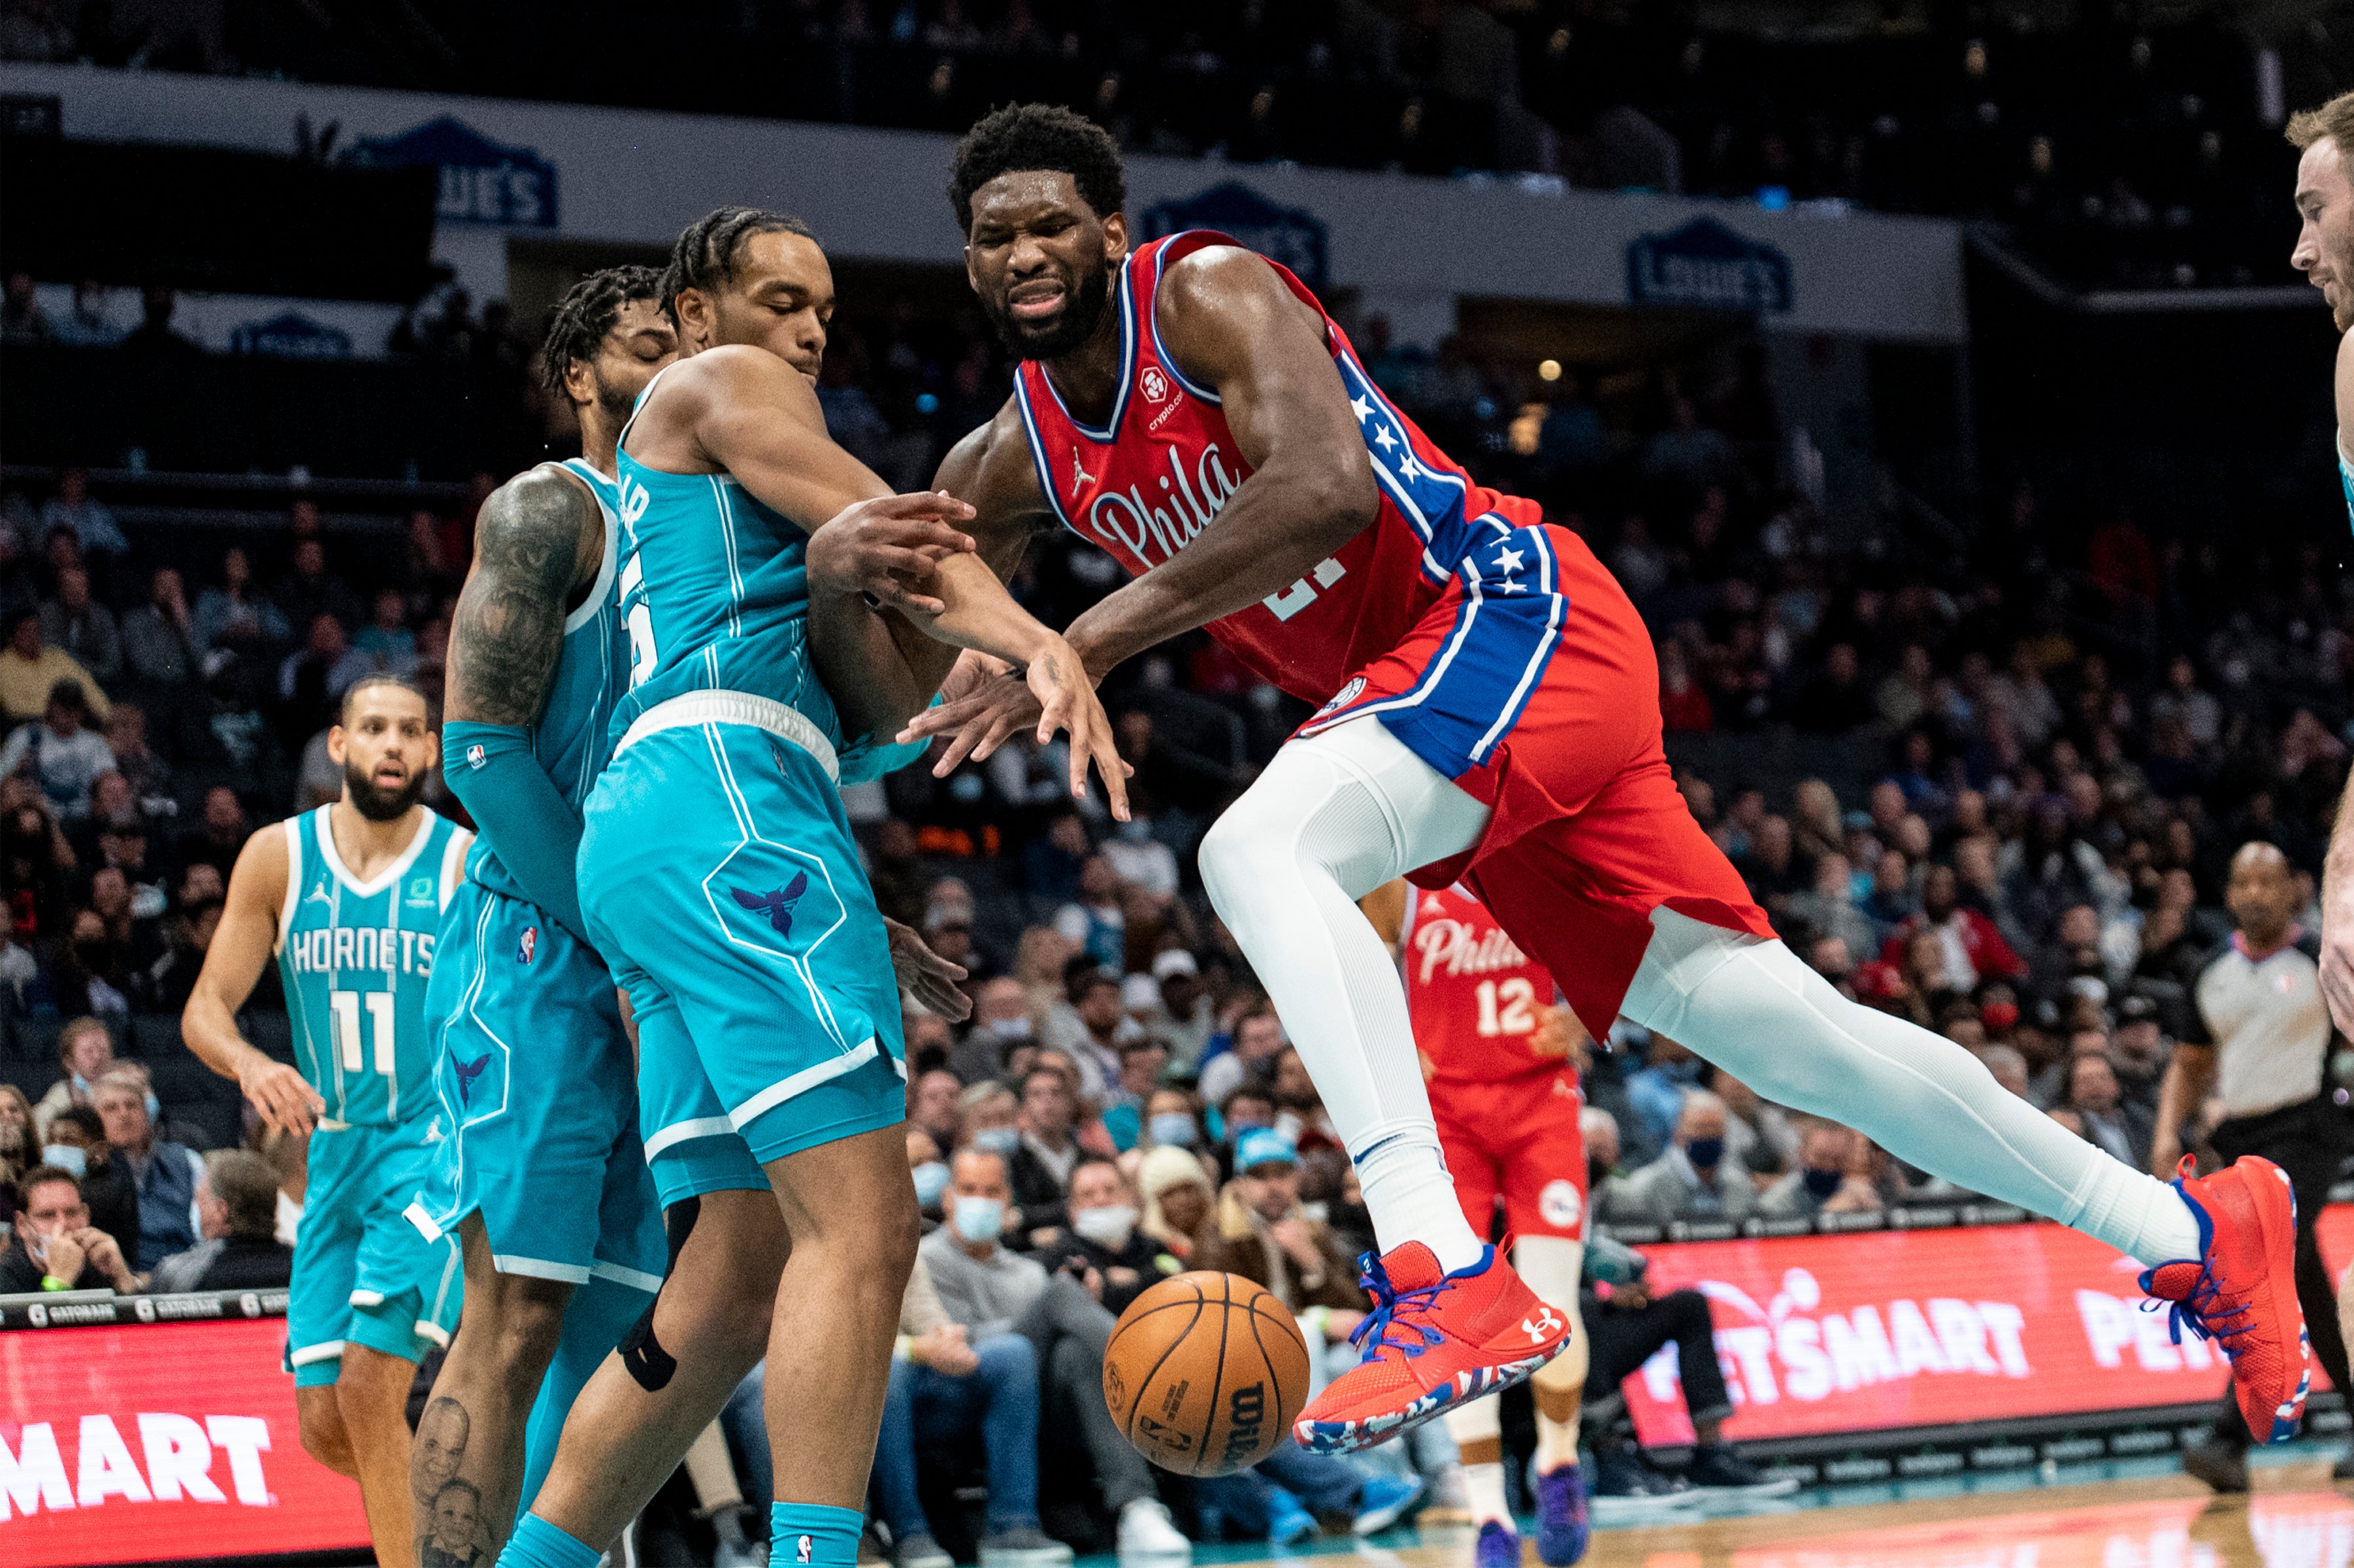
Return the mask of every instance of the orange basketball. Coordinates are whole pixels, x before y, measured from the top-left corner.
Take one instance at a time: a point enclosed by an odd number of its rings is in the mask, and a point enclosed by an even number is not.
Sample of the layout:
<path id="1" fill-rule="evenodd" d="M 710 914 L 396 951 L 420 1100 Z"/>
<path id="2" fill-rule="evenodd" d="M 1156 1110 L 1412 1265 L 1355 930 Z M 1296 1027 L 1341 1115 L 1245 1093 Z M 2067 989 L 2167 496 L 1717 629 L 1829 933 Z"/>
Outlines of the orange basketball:
<path id="1" fill-rule="evenodd" d="M 1107 1406 L 1132 1445 L 1150 1461 L 1170 1471 L 1197 1477 L 1217 1477 L 1246 1469 L 1266 1457 L 1288 1432 L 1307 1399 L 1309 1350 L 1293 1316 L 1267 1288 L 1236 1275 L 1193 1271 L 1161 1281 L 1140 1295 L 1119 1319 L 1102 1361 Z"/>

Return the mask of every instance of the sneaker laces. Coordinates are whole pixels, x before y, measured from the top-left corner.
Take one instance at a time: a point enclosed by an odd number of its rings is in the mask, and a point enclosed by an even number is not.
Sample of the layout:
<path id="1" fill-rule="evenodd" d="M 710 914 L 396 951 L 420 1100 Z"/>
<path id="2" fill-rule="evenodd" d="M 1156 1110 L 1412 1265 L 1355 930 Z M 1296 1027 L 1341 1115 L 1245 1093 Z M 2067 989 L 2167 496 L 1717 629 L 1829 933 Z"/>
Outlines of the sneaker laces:
<path id="1" fill-rule="evenodd" d="M 1384 1351 L 1395 1350 L 1411 1358 L 1441 1342 L 1442 1335 L 1416 1319 L 1431 1310 L 1449 1281 L 1444 1277 L 1426 1287 L 1400 1291 L 1392 1283 L 1378 1255 L 1369 1252 L 1359 1256 L 1360 1284 L 1373 1302 L 1373 1308 L 1349 1335 L 1352 1347 L 1361 1349 L 1361 1364 L 1380 1359 Z M 1418 1337 L 1418 1343 L 1403 1337 L 1408 1331 Z"/>
<path id="2" fill-rule="evenodd" d="M 2196 1339 L 2213 1341 L 2233 1363 L 2247 1347 L 2255 1330 L 2253 1300 L 2249 1298 L 2230 1312 L 2218 1311 L 2222 1285 L 2214 1277 L 2211 1254 L 2200 1260 L 2197 1280 L 2184 1298 L 2168 1303 L 2168 1342 L 2179 1346 L 2186 1328 Z M 2194 1156 L 2185 1154 L 2179 1165 L 2177 1179 L 2172 1184 L 2179 1192 L 2196 1168 Z M 2155 1298 L 2142 1302 L 2142 1311 L 2157 1310 L 2161 1301 Z"/>

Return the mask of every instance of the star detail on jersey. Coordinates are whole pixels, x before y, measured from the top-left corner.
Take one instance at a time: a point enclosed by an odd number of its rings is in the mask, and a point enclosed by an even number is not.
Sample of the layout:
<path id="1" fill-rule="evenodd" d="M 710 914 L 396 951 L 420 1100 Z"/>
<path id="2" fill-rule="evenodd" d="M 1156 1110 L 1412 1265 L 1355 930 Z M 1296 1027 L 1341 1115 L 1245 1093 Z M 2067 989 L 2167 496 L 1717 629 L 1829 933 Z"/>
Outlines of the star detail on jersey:
<path id="1" fill-rule="evenodd" d="M 490 1060 L 490 1053 L 487 1052 L 469 1064 L 452 1054 L 451 1059 L 462 1105 L 469 1104 L 475 1082 L 485 1070 Z"/>
<path id="2" fill-rule="evenodd" d="M 783 889 L 766 894 L 730 888 L 730 893 L 737 903 L 745 909 L 765 911 L 772 928 L 781 938 L 789 939 L 791 932 L 793 909 L 807 890 L 809 878 L 806 872 L 799 873 Z"/>
<path id="3" fill-rule="evenodd" d="M 1523 554 L 1507 545 L 1500 548 L 1494 563 L 1496 569 L 1509 576 L 1522 569 L 1525 560 Z"/>
<path id="4" fill-rule="evenodd" d="M 1373 410 L 1372 404 L 1366 397 L 1361 395 L 1352 400 L 1351 407 L 1355 416 L 1362 423 L 1372 417 Z"/>
<path id="5" fill-rule="evenodd" d="M 1379 448 L 1385 455 L 1391 447 L 1398 444 L 1390 429 L 1385 425 L 1377 428 L 1373 438 L 1373 444 Z"/>

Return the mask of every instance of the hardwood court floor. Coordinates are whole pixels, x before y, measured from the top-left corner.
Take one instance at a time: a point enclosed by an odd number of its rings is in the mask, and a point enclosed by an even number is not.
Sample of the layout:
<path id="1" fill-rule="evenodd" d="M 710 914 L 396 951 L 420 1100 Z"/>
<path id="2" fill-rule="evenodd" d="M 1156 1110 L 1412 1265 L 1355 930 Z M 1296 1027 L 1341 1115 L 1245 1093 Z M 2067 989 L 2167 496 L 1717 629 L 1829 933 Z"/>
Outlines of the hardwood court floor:
<path id="1" fill-rule="evenodd" d="M 2164 1459 L 2112 1462 L 1994 1480 L 1932 1482 L 1819 1490 L 1764 1504 L 1712 1504 L 1691 1518 L 1596 1530 L 1585 1568 L 2354 1568 L 2354 1482 L 2333 1489 L 2328 1467 L 2342 1448 L 2301 1446 L 2256 1469 L 2252 1495 L 2218 1499 Z M 1304 1552 L 1270 1554 L 1264 1546 L 1204 1549 L 1195 1560 L 1205 1568 L 1305 1568 L 1301 1557 L 1353 1559 L 1359 1568 L 1470 1568 L 1473 1536 L 1461 1527 L 1425 1527 L 1358 1542 L 1326 1541 Z M 1537 1565 L 1532 1540 L 1524 1562 Z"/>

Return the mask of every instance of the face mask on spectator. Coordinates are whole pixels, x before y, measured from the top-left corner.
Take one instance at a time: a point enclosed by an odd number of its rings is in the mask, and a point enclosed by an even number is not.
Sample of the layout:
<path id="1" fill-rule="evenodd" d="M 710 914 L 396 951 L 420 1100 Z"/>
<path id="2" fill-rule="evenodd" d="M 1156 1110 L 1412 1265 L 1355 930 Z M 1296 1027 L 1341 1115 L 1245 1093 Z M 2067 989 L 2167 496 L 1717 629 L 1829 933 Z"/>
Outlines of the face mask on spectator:
<path id="1" fill-rule="evenodd" d="M 1998 1001 L 1986 1003 L 1980 1011 L 1981 1022 L 1989 1033 L 1999 1034 L 2013 1027 L 2019 1022 L 2020 1011 L 2016 1003 Z"/>
<path id="2" fill-rule="evenodd" d="M 1809 1193 L 1819 1200 L 1827 1200 L 1838 1191 L 1842 1180 L 1842 1173 L 1836 1170 L 1827 1171 L 1806 1167 L 1802 1173 L 1803 1183 Z"/>
<path id="3" fill-rule="evenodd" d="M 144 1105 L 150 1123 L 151 1128 L 160 1127 L 161 1119 L 161 1106 L 158 1097 L 151 1091 L 144 1095 Z"/>
<path id="4" fill-rule="evenodd" d="M 1015 1017 L 991 1021 L 987 1026 L 991 1035 L 1002 1041 L 1027 1040 L 1033 1033 L 1031 1020 L 1026 1014 Z"/>
<path id="5" fill-rule="evenodd" d="M 1075 1211 L 1071 1216 L 1072 1228 L 1079 1236 L 1116 1253 L 1127 1244 L 1139 1216 L 1139 1211 L 1130 1205 L 1120 1204 Z"/>
<path id="6" fill-rule="evenodd" d="M 67 1145 L 46 1145 L 42 1150 L 43 1163 L 66 1171 L 79 1179 L 87 1175 L 87 1152 L 82 1147 Z"/>
<path id="7" fill-rule="evenodd" d="M 950 1178 L 949 1167 L 942 1161 L 932 1160 L 921 1163 L 912 1168 L 911 1174 L 915 1192 L 920 1207 L 928 1208 L 937 1203 L 949 1184 Z"/>
<path id="8" fill-rule="evenodd" d="M 1019 1146 L 1020 1134 L 1017 1128 L 1009 1126 L 979 1129 L 972 1133 L 971 1141 L 973 1148 L 1003 1156 L 1009 1155 Z"/>
<path id="9" fill-rule="evenodd" d="M 1193 1118 L 1184 1113 L 1170 1112 L 1156 1115 L 1150 1118 L 1150 1128 L 1153 1144 L 1185 1148 L 1193 1148 L 1197 1139 L 1197 1130 Z"/>
<path id="10" fill-rule="evenodd" d="M 995 1242 L 1002 1228 L 1004 1204 L 998 1200 L 960 1194 L 957 1198 L 951 1220 L 954 1229 L 963 1240 L 977 1245 Z"/>
<path id="11" fill-rule="evenodd" d="M 1688 1159 L 1696 1168 L 1712 1169 L 1721 1162 L 1724 1150 L 1724 1140 L 1721 1138 L 1699 1138 L 1689 1140 L 1684 1146 Z"/>

